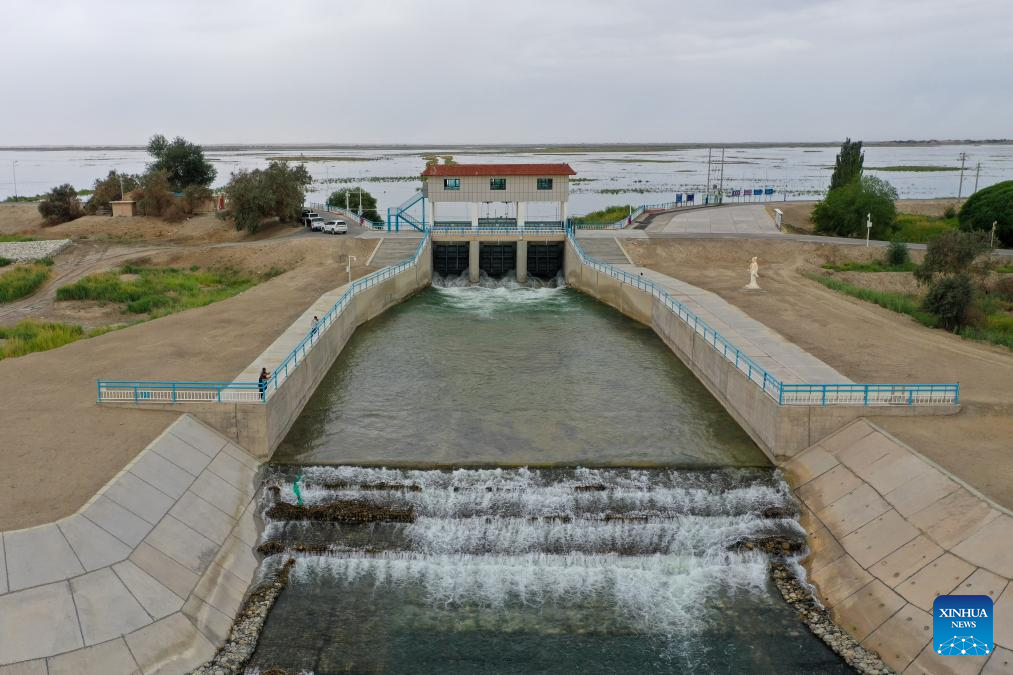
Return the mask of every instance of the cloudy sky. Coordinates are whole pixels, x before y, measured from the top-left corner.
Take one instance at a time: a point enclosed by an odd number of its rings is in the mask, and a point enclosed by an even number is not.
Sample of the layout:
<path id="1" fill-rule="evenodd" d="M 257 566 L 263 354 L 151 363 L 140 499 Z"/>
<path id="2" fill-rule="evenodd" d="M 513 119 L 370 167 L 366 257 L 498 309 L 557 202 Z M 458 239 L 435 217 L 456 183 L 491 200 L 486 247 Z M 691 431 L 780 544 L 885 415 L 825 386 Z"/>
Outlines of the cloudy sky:
<path id="1" fill-rule="evenodd" d="M 868 140 L 1013 137 L 1013 3 L 1009 0 L 606 0 L 451 0 L 121 1 L 0 0 L 0 55 L 3 65 L 0 145 L 142 143 L 154 132 L 183 136 L 202 143 L 315 142 L 358 143 L 822 141 L 851 136 Z"/>

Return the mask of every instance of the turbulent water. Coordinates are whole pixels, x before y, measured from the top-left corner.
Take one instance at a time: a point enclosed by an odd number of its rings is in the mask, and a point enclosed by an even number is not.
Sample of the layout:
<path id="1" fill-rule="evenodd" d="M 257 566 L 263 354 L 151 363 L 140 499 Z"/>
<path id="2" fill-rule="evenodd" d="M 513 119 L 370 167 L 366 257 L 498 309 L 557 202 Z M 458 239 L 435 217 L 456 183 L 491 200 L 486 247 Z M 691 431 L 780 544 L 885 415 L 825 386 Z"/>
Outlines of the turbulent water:
<path id="1" fill-rule="evenodd" d="M 469 286 L 463 279 L 447 279 L 359 329 L 287 438 L 267 476 L 285 503 L 357 515 L 357 522 L 307 522 L 295 514 L 267 515 L 265 574 L 294 556 L 291 578 L 268 617 L 250 672 L 277 667 L 320 674 L 347 672 L 440 673 L 845 672 L 843 664 L 802 625 L 768 580 L 769 556 L 755 542 L 772 537 L 800 543 L 804 537 L 790 490 L 751 441 L 649 330 L 562 286 L 560 279 L 522 285 L 510 278 Z"/>

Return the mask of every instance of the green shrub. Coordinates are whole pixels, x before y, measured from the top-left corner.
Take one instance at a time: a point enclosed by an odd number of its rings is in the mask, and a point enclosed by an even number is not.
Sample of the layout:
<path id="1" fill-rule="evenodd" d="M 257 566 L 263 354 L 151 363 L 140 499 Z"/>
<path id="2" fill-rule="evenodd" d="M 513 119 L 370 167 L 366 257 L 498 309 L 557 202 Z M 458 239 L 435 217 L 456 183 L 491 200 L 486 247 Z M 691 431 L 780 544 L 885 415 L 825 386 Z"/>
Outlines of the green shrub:
<path id="1" fill-rule="evenodd" d="M 1013 276 L 1002 276 L 995 281 L 991 287 L 990 292 L 1005 301 L 1009 302 L 1013 302 Z"/>
<path id="2" fill-rule="evenodd" d="M 968 322 L 969 312 L 973 304 L 974 296 L 973 286 L 970 277 L 965 272 L 957 275 L 942 278 L 934 282 L 930 287 L 923 302 L 923 309 L 938 316 L 943 327 L 949 329 L 954 329 L 964 325 Z"/>
<path id="3" fill-rule="evenodd" d="M 886 264 L 892 267 L 902 267 L 910 264 L 911 260 L 910 253 L 908 249 L 907 244 L 902 241 L 895 241 L 890 242 L 885 258 Z"/>
<path id="4" fill-rule="evenodd" d="M 935 274 L 958 274 L 966 272 L 977 257 L 987 249 L 987 240 L 981 232 L 963 232 L 954 230 L 943 233 L 928 243 L 926 254 L 922 263 L 915 271 L 916 278 L 923 282 L 931 282 Z"/>
<path id="5" fill-rule="evenodd" d="M 0 275 L 0 303 L 9 302 L 29 295 L 45 282 L 49 275 L 49 270 L 47 266 L 38 264 L 30 264 L 16 267 Z"/>
<path id="6" fill-rule="evenodd" d="M 990 232 L 993 224 L 997 224 L 996 235 L 998 239 L 997 243 L 1003 246 L 1013 246 L 1013 180 L 998 183 L 978 191 L 969 197 L 960 209 L 959 216 L 960 229 L 967 231 Z"/>
<path id="7" fill-rule="evenodd" d="M 867 176 L 829 191 L 825 198 L 814 207 L 811 217 L 815 225 L 815 231 L 822 234 L 850 237 L 865 238 L 867 229 L 867 215 L 871 214 L 873 228 L 871 232 L 872 238 L 881 239 L 889 238 L 894 229 L 896 214 L 895 204 L 897 197 L 897 192 L 889 183 L 879 178 Z"/>
<path id="8" fill-rule="evenodd" d="M 70 184 L 63 184 L 52 189 L 38 205 L 38 210 L 45 220 L 46 225 L 55 225 L 70 221 L 82 216 L 83 212 L 75 190 Z"/>
<path id="9" fill-rule="evenodd" d="M 13 261 L 7 258 L 1 257 L 0 258 L 0 267 L 2 267 L 9 266 Z"/>
<path id="10" fill-rule="evenodd" d="M 957 217 L 957 211 L 954 205 L 950 205 L 945 208 L 943 214 L 943 218 L 948 219 L 952 219 Z"/>
<path id="11" fill-rule="evenodd" d="M 632 208 L 630 205 L 612 205 L 603 209 L 586 214 L 586 215 L 574 217 L 573 220 L 576 223 L 603 224 L 610 224 L 627 218 L 631 212 Z"/>

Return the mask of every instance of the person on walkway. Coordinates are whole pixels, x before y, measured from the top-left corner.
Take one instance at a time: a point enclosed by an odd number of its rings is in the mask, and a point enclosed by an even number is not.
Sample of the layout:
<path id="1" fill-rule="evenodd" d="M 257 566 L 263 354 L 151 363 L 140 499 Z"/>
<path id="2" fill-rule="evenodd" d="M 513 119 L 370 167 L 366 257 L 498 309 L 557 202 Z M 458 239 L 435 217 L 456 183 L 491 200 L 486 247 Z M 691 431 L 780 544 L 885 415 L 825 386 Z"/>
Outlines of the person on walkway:
<path id="1" fill-rule="evenodd" d="M 258 379 L 260 393 L 260 397 L 263 401 L 266 397 L 266 393 L 267 383 L 270 380 L 271 376 L 269 372 L 266 368 L 262 368 L 261 372 Z"/>
<path id="2" fill-rule="evenodd" d="M 314 315 L 311 322 L 311 334 L 315 336 L 318 330 L 319 322 L 318 316 Z"/>

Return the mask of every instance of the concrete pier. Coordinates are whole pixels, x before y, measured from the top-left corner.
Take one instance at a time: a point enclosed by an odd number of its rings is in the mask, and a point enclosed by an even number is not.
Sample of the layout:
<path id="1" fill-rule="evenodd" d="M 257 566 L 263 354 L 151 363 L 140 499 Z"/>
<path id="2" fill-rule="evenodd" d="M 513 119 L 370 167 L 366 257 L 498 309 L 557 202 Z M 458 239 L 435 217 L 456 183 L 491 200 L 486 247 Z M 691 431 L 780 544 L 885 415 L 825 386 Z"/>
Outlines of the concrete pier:
<path id="1" fill-rule="evenodd" d="M 527 242 L 523 239 L 517 242 L 516 255 L 516 278 L 519 283 L 526 283 L 528 278 L 527 265 Z"/>
<path id="2" fill-rule="evenodd" d="M 469 281 L 472 283 L 477 283 L 480 278 L 480 241 L 476 239 L 470 242 L 469 255 Z"/>

